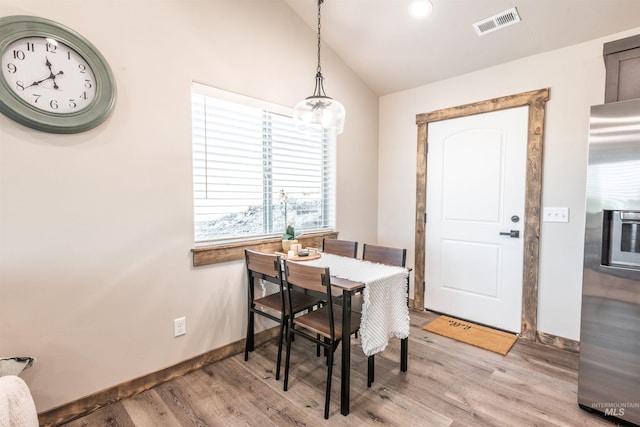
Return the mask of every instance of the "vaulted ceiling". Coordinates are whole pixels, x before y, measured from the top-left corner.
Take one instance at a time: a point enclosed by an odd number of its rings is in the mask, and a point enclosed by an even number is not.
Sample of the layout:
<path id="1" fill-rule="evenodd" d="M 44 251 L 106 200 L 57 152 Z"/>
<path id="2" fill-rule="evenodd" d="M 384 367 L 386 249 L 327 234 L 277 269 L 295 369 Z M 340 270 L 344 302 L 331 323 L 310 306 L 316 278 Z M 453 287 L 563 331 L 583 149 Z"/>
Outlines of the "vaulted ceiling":
<path id="1" fill-rule="evenodd" d="M 322 7 L 322 41 L 340 57 L 378 95 L 393 93 L 539 53 L 557 49 L 640 26 L 640 0 L 431 0 L 434 9 L 428 17 L 417 19 L 409 16 L 408 7 L 411 0 L 324 0 Z M 517 9 L 521 22 L 478 36 L 473 27 L 474 23 L 513 8 Z M 317 30 L 317 0 L 284 0 L 313 30 Z M 330 82 L 330 70 L 323 70 L 326 78 Z"/>

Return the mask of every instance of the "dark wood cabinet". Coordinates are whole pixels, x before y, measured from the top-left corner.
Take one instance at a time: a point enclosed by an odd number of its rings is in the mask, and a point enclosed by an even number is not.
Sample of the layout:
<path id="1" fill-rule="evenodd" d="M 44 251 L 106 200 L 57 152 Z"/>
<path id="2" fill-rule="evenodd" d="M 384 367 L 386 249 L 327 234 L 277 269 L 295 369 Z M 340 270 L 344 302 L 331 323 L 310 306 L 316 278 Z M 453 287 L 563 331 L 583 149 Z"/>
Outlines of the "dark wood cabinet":
<path id="1" fill-rule="evenodd" d="M 636 98 L 640 98 L 640 35 L 634 36 L 604 44 L 603 52 L 606 70 L 605 98 L 605 102 L 611 102 L 622 101 Z"/>

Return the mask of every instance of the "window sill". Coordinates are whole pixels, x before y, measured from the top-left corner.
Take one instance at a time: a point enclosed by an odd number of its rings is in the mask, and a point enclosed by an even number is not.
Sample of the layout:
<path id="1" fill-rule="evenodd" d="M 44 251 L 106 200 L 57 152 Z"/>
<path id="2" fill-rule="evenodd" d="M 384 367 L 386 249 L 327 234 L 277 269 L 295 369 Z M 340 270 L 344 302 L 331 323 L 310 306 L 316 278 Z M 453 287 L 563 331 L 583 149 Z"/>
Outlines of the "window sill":
<path id="1" fill-rule="evenodd" d="M 282 240 L 279 238 L 269 238 L 271 239 L 256 240 L 211 246 L 205 246 L 192 249 L 194 267 L 244 259 L 244 249 L 250 249 L 262 252 L 273 253 L 277 251 L 282 251 Z M 324 237 L 337 238 L 338 232 L 332 231 L 301 235 L 298 239 L 299 243 L 304 247 L 311 247 L 322 248 L 322 243 Z"/>

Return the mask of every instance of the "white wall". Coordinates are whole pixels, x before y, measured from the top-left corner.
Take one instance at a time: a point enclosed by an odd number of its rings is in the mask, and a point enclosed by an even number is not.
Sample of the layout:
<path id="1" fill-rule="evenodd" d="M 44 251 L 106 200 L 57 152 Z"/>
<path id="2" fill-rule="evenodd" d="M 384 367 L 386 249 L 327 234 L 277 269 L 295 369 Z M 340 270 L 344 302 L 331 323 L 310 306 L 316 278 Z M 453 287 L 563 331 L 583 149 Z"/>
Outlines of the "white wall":
<path id="1" fill-rule="evenodd" d="M 244 337 L 245 312 L 244 268 L 241 261 L 197 268 L 191 266 L 193 239 L 189 89 L 191 80 L 289 106 L 312 92 L 315 72 L 315 33 L 278 0 L 0 0 L 0 16 L 27 14 L 53 19 L 79 31 L 96 45 L 112 66 L 118 85 L 118 100 L 112 116 L 98 128 L 76 135 L 54 135 L 30 130 L 0 115 L 0 356 L 34 355 L 39 361 L 22 375 L 32 389 L 39 412 L 176 363 Z M 345 103 L 348 124 L 338 142 L 338 229 L 344 238 L 409 247 L 409 264 L 413 264 L 415 195 L 416 114 L 461 104 L 550 86 L 545 140 L 543 206 L 568 206 L 571 210 L 570 224 L 543 224 L 541 237 L 539 326 L 542 331 L 578 340 L 588 107 L 603 101 L 604 74 L 602 42 L 639 33 L 640 29 L 381 98 L 379 131 L 377 99 L 331 51 L 323 47 L 322 58 L 327 93 Z M 172 319 L 187 316 L 187 336 L 172 337 Z"/>
<path id="2" fill-rule="evenodd" d="M 118 97 L 114 112 L 104 124 L 90 131 L 74 135 L 54 135 L 31 130 L 0 115 L 0 356 L 33 355 L 39 361 L 22 375 L 32 390 L 39 413 L 244 338 L 246 320 L 244 266 L 241 261 L 196 268 L 190 263 L 193 240 L 190 116 L 190 84 L 191 80 L 291 107 L 313 91 L 316 63 L 315 29 L 307 28 L 281 0 L 1 0 L 0 16 L 23 14 L 40 16 L 63 23 L 87 37 L 108 60 L 117 79 Z M 338 229 L 344 238 L 375 242 L 377 230 L 377 97 L 329 50 L 323 47 L 322 56 L 326 92 L 344 103 L 348 113 L 345 131 L 338 139 Z M 186 315 L 187 336 L 173 339 L 172 320 Z"/>
<path id="3" fill-rule="evenodd" d="M 559 50 L 526 58 L 458 77 L 383 97 L 380 102 L 380 125 L 379 158 L 384 160 L 379 167 L 379 210 L 378 241 L 411 247 L 408 261 L 411 266 L 414 262 L 414 237 L 416 148 L 417 134 L 415 118 L 418 114 L 507 95 L 550 87 L 550 99 L 547 106 L 545 135 L 542 202 L 543 207 L 570 207 L 570 223 L 542 223 L 540 241 L 538 330 L 579 341 L 584 226 L 588 120 L 590 106 L 604 102 L 604 81 L 605 71 L 602 53 L 603 43 L 640 33 L 640 28 L 634 30 Z"/>

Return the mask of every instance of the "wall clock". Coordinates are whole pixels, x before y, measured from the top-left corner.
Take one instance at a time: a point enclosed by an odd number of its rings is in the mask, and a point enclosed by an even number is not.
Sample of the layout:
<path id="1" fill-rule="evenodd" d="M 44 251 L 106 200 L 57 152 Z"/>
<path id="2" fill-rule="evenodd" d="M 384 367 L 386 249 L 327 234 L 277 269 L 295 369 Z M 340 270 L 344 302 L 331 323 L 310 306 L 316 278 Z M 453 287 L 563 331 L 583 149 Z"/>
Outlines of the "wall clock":
<path id="1" fill-rule="evenodd" d="M 0 111 L 8 117 L 22 124 L 41 131 L 57 133 L 74 133 L 86 131 L 99 125 L 109 116 L 115 103 L 116 93 L 115 79 L 107 62 L 97 49 L 81 35 L 66 26 L 47 19 L 31 16 L 10 16 L 0 18 L 0 56 L 1 63 L 0 82 Z"/>

